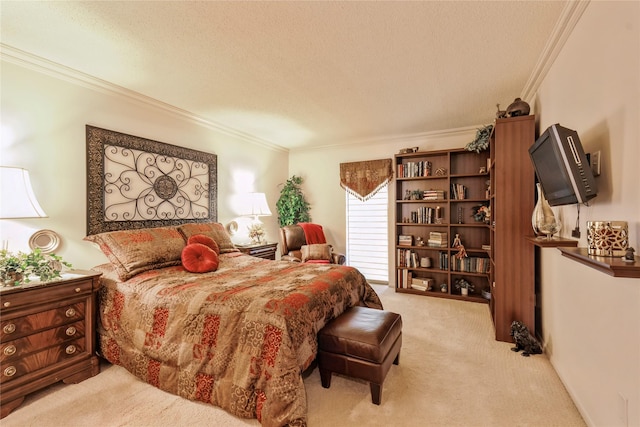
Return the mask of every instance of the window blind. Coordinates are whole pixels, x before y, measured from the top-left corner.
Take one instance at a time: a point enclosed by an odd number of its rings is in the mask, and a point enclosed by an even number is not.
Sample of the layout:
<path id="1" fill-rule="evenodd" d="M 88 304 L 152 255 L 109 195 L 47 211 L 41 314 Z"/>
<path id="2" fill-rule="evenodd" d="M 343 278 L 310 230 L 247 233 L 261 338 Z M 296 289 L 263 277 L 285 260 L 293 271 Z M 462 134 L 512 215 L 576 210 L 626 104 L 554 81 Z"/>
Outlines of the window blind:
<path id="1" fill-rule="evenodd" d="M 346 205 L 347 227 L 347 264 L 356 268 L 371 282 L 388 283 L 388 184 L 366 201 L 362 201 L 349 193 L 345 192 L 347 199 Z"/>

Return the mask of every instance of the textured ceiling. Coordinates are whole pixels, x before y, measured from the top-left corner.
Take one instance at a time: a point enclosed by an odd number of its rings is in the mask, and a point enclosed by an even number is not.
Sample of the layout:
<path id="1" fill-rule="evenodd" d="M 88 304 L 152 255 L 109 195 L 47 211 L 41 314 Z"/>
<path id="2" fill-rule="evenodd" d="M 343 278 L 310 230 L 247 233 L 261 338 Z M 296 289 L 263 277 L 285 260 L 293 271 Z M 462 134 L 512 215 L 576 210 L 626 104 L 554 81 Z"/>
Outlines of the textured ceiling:
<path id="1" fill-rule="evenodd" d="M 17 49 L 181 109 L 207 122 L 265 143 L 291 149 L 349 143 L 472 126 L 492 121 L 498 101 L 503 108 L 523 93 L 568 2 L 540 1 L 489 1 L 249 2 L 193 2 L 161 1 L 57 2 L 1 1 L 1 43 L 6 48 Z"/>

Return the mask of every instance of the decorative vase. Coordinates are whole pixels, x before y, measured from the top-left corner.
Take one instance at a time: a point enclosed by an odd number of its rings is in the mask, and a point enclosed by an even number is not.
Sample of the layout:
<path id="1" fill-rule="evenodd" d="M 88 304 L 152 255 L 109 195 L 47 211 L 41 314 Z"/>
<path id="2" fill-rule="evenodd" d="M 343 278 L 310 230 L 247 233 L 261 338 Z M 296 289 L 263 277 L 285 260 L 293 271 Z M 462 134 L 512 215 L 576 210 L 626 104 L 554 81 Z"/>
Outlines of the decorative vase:
<path id="1" fill-rule="evenodd" d="M 548 202 L 544 196 L 540 183 L 536 183 L 537 197 L 537 201 L 532 214 L 532 225 L 535 235 L 546 235 L 547 239 L 551 239 L 553 235 L 559 232 L 561 228 L 561 223 L 556 218 Z"/>
<path id="2" fill-rule="evenodd" d="M 524 101 L 519 98 L 515 98 L 514 102 L 507 107 L 506 114 L 509 117 L 525 116 L 529 115 L 530 111 L 530 107 L 528 103 Z"/>
<path id="3" fill-rule="evenodd" d="M 466 296 L 468 295 L 468 288 L 463 288 L 465 287 L 461 288 L 461 295 Z"/>

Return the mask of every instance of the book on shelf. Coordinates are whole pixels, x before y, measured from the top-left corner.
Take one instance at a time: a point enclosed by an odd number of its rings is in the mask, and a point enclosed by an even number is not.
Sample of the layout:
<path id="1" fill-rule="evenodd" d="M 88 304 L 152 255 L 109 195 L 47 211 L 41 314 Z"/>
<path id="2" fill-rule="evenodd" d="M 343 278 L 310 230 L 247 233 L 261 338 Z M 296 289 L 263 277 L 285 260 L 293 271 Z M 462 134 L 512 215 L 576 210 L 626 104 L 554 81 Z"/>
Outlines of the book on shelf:
<path id="1" fill-rule="evenodd" d="M 424 190 L 423 193 L 423 200 L 444 200 L 445 198 L 445 191 L 443 190 L 435 190 L 431 189 L 429 190 Z"/>
<path id="2" fill-rule="evenodd" d="M 408 178 L 413 177 L 420 177 L 431 176 L 432 167 L 432 163 L 429 161 L 420 161 L 414 162 L 410 161 L 410 162 L 403 163 L 398 165 L 398 177 Z"/>
<path id="3" fill-rule="evenodd" d="M 417 254 L 413 251 L 409 249 L 404 249 L 398 248 L 397 252 L 398 266 L 403 267 L 411 268 L 415 268 L 419 266 L 419 262 Z"/>
<path id="4" fill-rule="evenodd" d="M 398 245 L 405 246 L 411 246 L 413 242 L 413 236 L 411 235 L 399 235 L 398 238 Z"/>
<path id="5" fill-rule="evenodd" d="M 434 284 L 434 279 L 430 278 L 418 277 L 413 277 L 411 283 L 412 287 L 417 286 L 423 288 L 425 288 L 421 290 L 431 290 Z"/>
<path id="6" fill-rule="evenodd" d="M 426 244 L 430 247 L 446 248 L 448 245 L 447 233 L 435 231 L 429 232 L 429 237 Z"/>
<path id="7" fill-rule="evenodd" d="M 460 258 L 454 257 L 451 270 L 455 271 L 477 273 L 488 273 L 490 263 L 488 258 L 476 257 L 468 257 Z"/>
<path id="8" fill-rule="evenodd" d="M 438 261 L 438 265 L 441 270 L 448 270 L 449 268 L 449 256 L 448 252 L 441 251 L 439 252 Z"/>
<path id="9" fill-rule="evenodd" d="M 462 200 L 467 199 L 468 195 L 467 193 L 468 191 L 467 187 L 465 185 L 452 183 L 451 186 L 451 198 L 455 200 Z"/>
<path id="10" fill-rule="evenodd" d="M 426 224 L 435 224 L 439 216 L 441 209 L 437 208 L 427 207 L 421 207 L 416 210 L 411 212 L 411 217 L 410 219 L 411 223 Z"/>

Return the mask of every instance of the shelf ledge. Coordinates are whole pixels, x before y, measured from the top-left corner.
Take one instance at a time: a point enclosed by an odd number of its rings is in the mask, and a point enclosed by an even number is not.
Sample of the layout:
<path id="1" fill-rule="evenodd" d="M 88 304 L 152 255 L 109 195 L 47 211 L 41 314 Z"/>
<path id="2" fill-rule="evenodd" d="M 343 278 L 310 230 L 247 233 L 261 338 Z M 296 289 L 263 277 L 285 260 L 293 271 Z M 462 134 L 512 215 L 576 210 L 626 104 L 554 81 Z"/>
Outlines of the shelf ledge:
<path id="1" fill-rule="evenodd" d="M 542 247 L 577 247 L 578 243 L 578 240 L 555 237 L 551 239 L 547 239 L 546 237 L 542 236 L 525 236 L 525 239 L 537 246 Z"/>
<path id="2" fill-rule="evenodd" d="M 636 278 L 640 278 L 640 257 L 636 255 L 634 263 L 628 263 L 622 260 L 621 256 L 609 257 L 588 255 L 588 248 L 566 248 L 558 247 L 564 257 L 566 257 L 614 277 Z"/>

